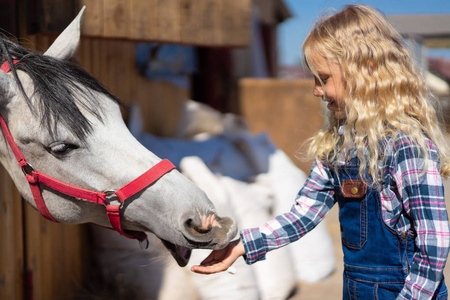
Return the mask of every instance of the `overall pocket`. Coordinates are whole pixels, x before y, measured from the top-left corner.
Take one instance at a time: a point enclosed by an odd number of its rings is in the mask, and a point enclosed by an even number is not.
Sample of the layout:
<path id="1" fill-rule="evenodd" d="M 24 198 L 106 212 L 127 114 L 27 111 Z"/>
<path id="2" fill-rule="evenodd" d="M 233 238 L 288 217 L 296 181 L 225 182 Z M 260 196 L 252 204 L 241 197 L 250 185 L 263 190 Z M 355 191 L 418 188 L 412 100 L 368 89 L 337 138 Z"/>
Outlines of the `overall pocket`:
<path id="1" fill-rule="evenodd" d="M 363 247 L 367 240 L 367 228 L 368 224 L 367 207 L 367 199 L 366 195 L 367 191 L 367 181 L 358 179 L 343 179 L 341 185 L 339 201 L 339 218 L 341 225 L 342 242 L 349 248 L 358 250 Z"/>

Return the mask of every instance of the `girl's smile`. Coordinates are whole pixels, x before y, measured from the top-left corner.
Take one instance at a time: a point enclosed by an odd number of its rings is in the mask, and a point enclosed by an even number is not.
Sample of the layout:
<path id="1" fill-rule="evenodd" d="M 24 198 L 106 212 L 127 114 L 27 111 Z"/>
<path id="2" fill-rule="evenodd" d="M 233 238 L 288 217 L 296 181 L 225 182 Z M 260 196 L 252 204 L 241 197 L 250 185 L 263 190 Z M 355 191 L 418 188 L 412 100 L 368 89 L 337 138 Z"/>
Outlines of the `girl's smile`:
<path id="1" fill-rule="evenodd" d="M 328 109 L 332 111 L 335 111 L 339 108 L 338 107 L 335 101 L 325 96 L 323 97 L 322 98 L 323 101 L 328 103 L 327 106 Z"/>

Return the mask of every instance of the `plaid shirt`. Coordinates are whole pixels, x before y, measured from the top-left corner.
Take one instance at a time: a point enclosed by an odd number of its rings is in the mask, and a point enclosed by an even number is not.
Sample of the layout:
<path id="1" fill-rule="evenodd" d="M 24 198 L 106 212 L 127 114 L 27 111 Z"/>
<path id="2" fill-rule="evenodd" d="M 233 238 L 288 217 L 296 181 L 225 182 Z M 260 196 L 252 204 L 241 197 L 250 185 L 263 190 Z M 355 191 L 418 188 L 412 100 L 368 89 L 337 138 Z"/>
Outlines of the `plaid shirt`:
<path id="1" fill-rule="evenodd" d="M 384 176 L 380 191 L 383 219 L 385 224 L 400 234 L 412 229 L 416 232 L 417 236 L 415 241 L 417 248 L 409 274 L 406 279 L 404 287 L 398 299 L 431 299 L 434 293 L 443 277 L 443 272 L 448 254 L 450 241 L 450 231 L 444 196 L 443 183 L 440 174 L 439 156 L 436 147 L 430 140 L 426 140 L 428 147 L 428 155 L 426 161 L 420 153 L 416 143 L 407 134 L 399 134 L 395 140 L 388 141 L 384 157 L 380 162 L 380 170 Z M 290 212 L 281 215 L 258 228 L 243 230 L 241 236 L 246 252 L 246 263 L 251 264 L 260 260 L 264 260 L 267 252 L 286 245 L 297 240 L 310 231 L 320 222 L 335 204 L 333 171 L 331 166 L 315 161 L 312 166 L 311 172 L 303 187 L 300 191 Z"/>

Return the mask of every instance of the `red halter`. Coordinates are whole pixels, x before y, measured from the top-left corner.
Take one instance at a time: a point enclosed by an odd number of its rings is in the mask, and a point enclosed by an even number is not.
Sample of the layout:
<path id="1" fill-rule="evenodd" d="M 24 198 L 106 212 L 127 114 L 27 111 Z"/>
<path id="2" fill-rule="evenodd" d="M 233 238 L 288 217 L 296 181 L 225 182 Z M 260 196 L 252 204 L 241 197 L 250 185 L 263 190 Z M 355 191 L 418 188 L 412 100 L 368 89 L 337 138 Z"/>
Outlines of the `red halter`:
<path id="1" fill-rule="evenodd" d="M 46 218 L 52 221 L 57 222 L 49 212 L 42 195 L 39 183 L 66 195 L 80 199 L 100 204 L 106 207 L 108 217 L 113 229 L 126 237 L 139 240 L 141 242 L 147 240 L 147 235 L 143 232 L 137 231 L 123 230 L 120 217 L 120 209 L 123 205 L 124 201 L 153 183 L 176 167 L 167 159 L 161 161 L 139 177 L 117 190 L 113 191 L 98 192 L 89 190 L 60 181 L 35 169 L 26 159 L 15 142 L 2 115 L 0 113 L 0 125 L 4 135 L 30 186 L 38 211 Z M 0 68 L 3 71 L 7 73 L 11 70 L 8 62 L 4 62 Z M 120 201 L 121 205 L 111 205 L 110 201 L 113 197 Z M 18 61 L 15 59 L 14 64 Z"/>

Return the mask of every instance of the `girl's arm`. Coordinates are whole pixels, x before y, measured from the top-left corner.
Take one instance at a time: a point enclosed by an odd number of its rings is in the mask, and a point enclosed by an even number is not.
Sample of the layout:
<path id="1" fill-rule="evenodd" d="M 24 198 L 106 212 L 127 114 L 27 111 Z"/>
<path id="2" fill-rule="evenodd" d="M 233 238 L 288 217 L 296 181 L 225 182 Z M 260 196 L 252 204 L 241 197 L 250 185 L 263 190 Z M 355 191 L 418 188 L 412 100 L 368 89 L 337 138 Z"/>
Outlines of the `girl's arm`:
<path id="1" fill-rule="evenodd" d="M 261 227 L 244 230 L 241 233 L 241 239 L 231 243 L 225 249 L 213 251 L 208 258 L 203 261 L 200 266 L 195 266 L 190 269 L 194 272 L 208 274 L 224 271 L 230 267 L 239 256 L 245 256 L 246 264 L 251 264 L 260 260 L 264 260 L 267 252 L 281 247 L 297 240 L 315 227 L 325 216 L 334 204 L 334 187 L 330 170 L 319 162 L 315 161 L 313 164 L 311 172 L 303 187 L 298 194 L 296 201 L 290 212 L 283 214 L 268 222 Z"/>
<path id="2" fill-rule="evenodd" d="M 443 272 L 449 251 L 450 241 L 450 230 L 445 202 L 443 184 L 438 163 L 438 155 L 435 145 L 429 141 L 428 157 L 426 161 L 418 150 L 417 144 L 406 138 L 400 138 L 394 147 L 395 159 L 394 178 L 403 201 L 403 206 L 407 214 L 411 217 L 413 224 L 411 224 L 417 235 L 415 243 L 417 247 L 410 270 L 410 274 L 406 278 L 404 287 L 398 299 L 431 299 L 443 277 Z M 424 166 L 427 166 L 423 174 Z"/>
<path id="3" fill-rule="evenodd" d="M 287 245 L 299 239 L 313 229 L 322 221 L 325 216 L 335 204 L 334 195 L 334 185 L 333 176 L 329 166 L 325 165 L 318 161 L 314 161 L 312 166 L 310 174 L 298 195 L 295 203 L 289 212 L 278 216 L 274 219 L 257 228 L 248 229 L 241 231 L 241 237 L 246 253 L 245 260 L 247 264 L 252 264 L 261 260 L 265 260 L 266 253 L 270 251 Z"/>

